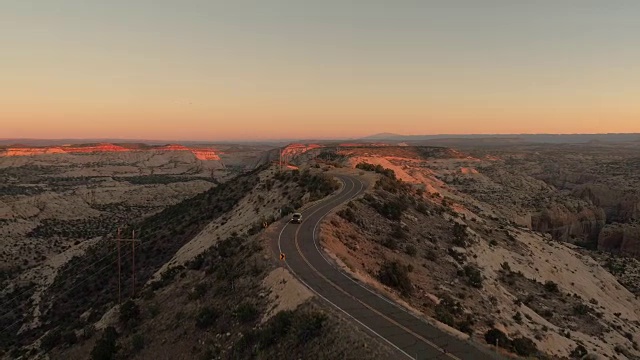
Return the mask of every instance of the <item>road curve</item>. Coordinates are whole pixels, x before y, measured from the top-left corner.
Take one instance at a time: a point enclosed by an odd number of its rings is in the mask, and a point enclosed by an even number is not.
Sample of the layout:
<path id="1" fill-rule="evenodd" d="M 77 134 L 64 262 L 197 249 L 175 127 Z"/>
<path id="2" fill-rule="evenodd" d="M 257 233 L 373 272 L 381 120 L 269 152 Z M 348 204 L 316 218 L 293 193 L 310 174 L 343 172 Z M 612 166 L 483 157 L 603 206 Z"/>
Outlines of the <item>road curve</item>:
<path id="1" fill-rule="evenodd" d="M 319 297 L 346 315 L 366 330 L 388 344 L 398 352 L 396 359 L 440 359 L 471 360 L 502 359 L 489 349 L 475 345 L 451 335 L 439 329 L 406 311 L 388 299 L 374 292 L 335 267 L 321 251 L 317 236 L 319 224 L 333 209 L 364 192 L 365 187 L 359 178 L 352 176 L 336 175 L 343 185 L 338 193 L 319 202 L 302 212 L 304 221 L 300 224 L 284 223 L 277 239 L 277 250 L 286 256 L 285 264 L 298 279 Z"/>

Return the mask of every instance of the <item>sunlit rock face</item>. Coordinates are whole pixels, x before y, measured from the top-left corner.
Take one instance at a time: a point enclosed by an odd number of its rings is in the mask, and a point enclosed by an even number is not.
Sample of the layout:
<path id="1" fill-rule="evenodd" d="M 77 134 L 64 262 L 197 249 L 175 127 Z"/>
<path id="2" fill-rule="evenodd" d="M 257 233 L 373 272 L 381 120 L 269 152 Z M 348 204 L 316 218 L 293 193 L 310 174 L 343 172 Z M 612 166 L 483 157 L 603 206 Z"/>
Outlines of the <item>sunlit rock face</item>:
<path id="1" fill-rule="evenodd" d="M 98 144 L 87 146 L 71 146 L 62 148 L 64 152 L 73 154 L 80 153 L 89 153 L 112 152 L 126 152 L 131 150 L 125 148 L 121 146 L 116 145 L 107 143 Z"/>
<path id="2" fill-rule="evenodd" d="M 318 148 L 322 147 L 321 145 L 315 144 L 289 144 L 283 151 L 283 155 L 290 156 L 299 155 L 308 151 Z"/>
<path id="3" fill-rule="evenodd" d="M 221 160 L 219 156 L 213 148 L 189 148 L 185 146 L 177 144 L 171 144 L 157 148 L 157 151 L 188 151 L 192 153 L 198 160 L 209 161 L 217 161 Z"/>
<path id="4" fill-rule="evenodd" d="M 51 154 L 55 154 L 64 153 L 66 152 L 59 147 L 36 148 L 34 147 L 11 147 L 4 150 L 5 151 L 0 151 L 0 156 L 29 156 Z"/>
<path id="5" fill-rule="evenodd" d="M 0 149 L 0 156 L 8 157 L 9 156 L 31 156 L 53 154 L 73 154 L 106 153 L 133 152 L 147 151 L 164 152 L 183 151 L 192 153 L 198 160 L 209 161 L 219 161 L 220 157 L 213 148 L 189 148 L 185 146 L 177 144 L 171 144 L 157 147 L 139 148 L 130 148 L 108 143 L 97 144 L 77 145 L 43 147 L 13 146 L 4 149 Z"/>
<path id="6" fill-rule="evenodd" d="M 188 150 L 190 149 L 185 146 L 178 144 L 170 144 L 168 145 L 167 145 L 156 148 L 157 151 L 190 151 Z"/>
<path id="7" fill-rule="evenodd" d="M 221 160 L 220 156 L 212 149 L 192 149 L 191 152 L 195 155 L 198 160 L 210 161 L 212 160 L 217 161 Z"/>

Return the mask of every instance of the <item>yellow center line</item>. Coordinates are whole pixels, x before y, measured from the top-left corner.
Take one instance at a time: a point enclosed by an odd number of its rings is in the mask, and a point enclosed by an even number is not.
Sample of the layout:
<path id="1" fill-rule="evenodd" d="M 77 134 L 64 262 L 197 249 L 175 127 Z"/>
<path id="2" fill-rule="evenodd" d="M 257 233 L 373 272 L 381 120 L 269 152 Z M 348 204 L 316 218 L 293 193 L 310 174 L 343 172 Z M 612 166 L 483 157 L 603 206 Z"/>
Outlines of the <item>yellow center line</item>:
<path id="1" fill-rule="evenodd" d="M 446 351 L 427 339 L 416 333 L 392 319 L 373 308 L 347 292 L 320 273 L 308 260 L 301 251 L 298 241 L 298 235 L 301 229 L 301 226 L 295 231 L 294 241 L 297 251 L 305 263 L 310 267 L 312 271 L 338 290 L 383 318 L 414 336 L 429 345 L 442 352 L 449 357 L 456 360 L 462 360 L 450 353 L 444 352 Z M 309 217 L 323 209 L 325 207 L 321 207 L 307 216 Z M 321 218 L 318 222 L 322 220 Z"/>

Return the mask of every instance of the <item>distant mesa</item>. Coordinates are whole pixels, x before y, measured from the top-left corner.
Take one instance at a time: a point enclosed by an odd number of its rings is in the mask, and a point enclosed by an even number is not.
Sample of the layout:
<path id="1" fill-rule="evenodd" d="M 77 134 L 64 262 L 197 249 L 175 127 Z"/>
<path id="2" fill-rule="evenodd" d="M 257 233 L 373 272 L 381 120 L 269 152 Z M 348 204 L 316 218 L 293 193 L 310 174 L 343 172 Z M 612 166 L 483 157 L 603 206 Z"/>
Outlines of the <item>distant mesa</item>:
<path id="1" fill-rule="evenodd" d="M 189 151 L 189 150 L 186 146 L 178 144 L 170 144 L 162 146 L 156 148 L 156 150 L 161 151 Z"/>
<path id="2" fill-rule="evenodd" d="M 198 160 L 209 161 L 217 161 L 221 160 L 214 148 L 189 148 L 185 146 L 177 144 L 171 144 L 159 146 L 151 146 L 143 144 L 126 144 L 125 146 L 108 143 L 99 143 L 97 144 L 81 144 L 41 147 L 37 147 L 21 145 L 15 145 L 6 147 L 0 150 L 0 156 L 4 157 L 17 156 L 31 156 L 57 154 L 88 154 L 109 153 L 134 152 L 146 151 L 165 152 L 184 151 L 191 152 Z"/>
<path id="3" fill-rule="evenodd" d="M 84 144 L 66 147 L 61 147 L 62 150 L 67 153 L 89 153 L 112 152 L 125 152 L 130 150 L 120 146 L 108 143 L 102 143 L 98 144 Z"/>

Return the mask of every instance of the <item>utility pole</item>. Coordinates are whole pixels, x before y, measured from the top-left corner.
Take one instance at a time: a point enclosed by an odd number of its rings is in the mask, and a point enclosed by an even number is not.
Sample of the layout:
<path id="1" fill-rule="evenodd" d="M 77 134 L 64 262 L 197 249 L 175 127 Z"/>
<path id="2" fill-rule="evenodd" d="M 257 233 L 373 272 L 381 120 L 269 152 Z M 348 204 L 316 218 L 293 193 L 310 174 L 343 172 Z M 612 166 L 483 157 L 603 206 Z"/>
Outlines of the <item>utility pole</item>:
<path id="1" fill-rule="evenodd" d="M 121 257 L 120 246 L 121 230 L 118 226 L 117 239 L 118 260 L 118 304 L 121 304 Z"/>
<path id="2" fill-rule="evenodd" d="M 136 243 L 135 236 L 135 230 L 133 230 L 132 233 L 132 238 L 127 240 L 131 241 L 132 247 L 132 298 L 135 297 L 135 241 Z"/>
<path id="3" fill-rule="evenodd" d="M 132 299 L 135 295 L 135 243 L 141 241 L 136 239 L 135 238 L 135 230 L 132 231 L 132 237 L 129 239 L 121 239 L 121 230 L 122 229 L 118 228 L 117 237 L 116 242 L 117 240 L 118 258 L 118 303 L 121 304 L 121 252 L 120 248 L 121 248 L 120 242 L 124 241 L 125 242 L 131 242 L 132 246 Z"/>

